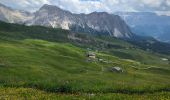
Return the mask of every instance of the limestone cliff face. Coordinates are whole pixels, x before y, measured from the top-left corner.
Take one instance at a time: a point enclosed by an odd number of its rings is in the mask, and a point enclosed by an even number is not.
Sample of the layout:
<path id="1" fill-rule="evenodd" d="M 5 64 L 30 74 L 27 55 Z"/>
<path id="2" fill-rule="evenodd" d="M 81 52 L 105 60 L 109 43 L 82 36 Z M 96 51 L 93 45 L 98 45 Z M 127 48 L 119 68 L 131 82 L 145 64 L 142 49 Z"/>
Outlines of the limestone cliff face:
<path id="1" fill-rule="evenodd" d="M 47 5 L 43 5 L 39 10 L 32 14 L 24 11 L 14 10 L 3 5 L 0 5 L 0 20 L 5 21 L 11 23 L 23 23 L 27 25 L 38 25 L 56 28 L 60 28 L 70 30 L 76 32 L 80 32 L 92 34 L 97 34 L 108 35 L 113 37 L 122 38 L 129 38 L 133 35 L 131 31 L 124 21 L 118 16 L 117 15 L 109 14 L 105 12 L 95 12 L 88 14 L 74 14 L 68 11 L 63 10 L 57 7 L 58 6 Z"/>

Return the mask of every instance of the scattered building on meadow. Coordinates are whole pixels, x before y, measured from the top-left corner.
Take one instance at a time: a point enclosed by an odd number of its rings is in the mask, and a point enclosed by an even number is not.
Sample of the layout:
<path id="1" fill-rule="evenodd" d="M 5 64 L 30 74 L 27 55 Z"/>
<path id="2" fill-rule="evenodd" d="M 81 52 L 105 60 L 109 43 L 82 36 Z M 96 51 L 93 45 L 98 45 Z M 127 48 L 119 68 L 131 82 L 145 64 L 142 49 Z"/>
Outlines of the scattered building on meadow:
<path id="1" fill-rule="evenodd" d="M 169 61 L 168 60 L 167 58 L 161 58 L 161 60 L 165 61 Z"/>
<path id="2" fill-rule="evenodd" d="M 87 51 L 87 57 L 94 59 L 96 58 L 96 54 L 93 52 L 89 51 L 88 53 Z"/>
<path id="3" fill-rule="evenodd" d="M 123 69 L 120 67 L 112 67 L 111 70 L 113 72 L 123 72 Z"/>

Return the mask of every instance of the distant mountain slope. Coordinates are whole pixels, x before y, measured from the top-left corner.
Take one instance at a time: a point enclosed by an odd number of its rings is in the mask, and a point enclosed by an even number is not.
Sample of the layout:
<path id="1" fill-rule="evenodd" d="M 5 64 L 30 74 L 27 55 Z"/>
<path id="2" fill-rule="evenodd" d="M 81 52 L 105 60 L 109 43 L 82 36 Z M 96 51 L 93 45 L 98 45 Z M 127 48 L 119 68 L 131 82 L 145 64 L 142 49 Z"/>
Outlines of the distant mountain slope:
<path id="1" fill-rule="evenodd" d="M 40 25 L 54 27 L 60 27 L 63 29 L 71 29 L 72 31 L 89 33 L 94 34 L 105 34 L 116 37 L 121 38 L 129 38 L 133 35 L 132 34 L 130 30 L 126 24 L 120 17 L 115 15 L 113 16 L 105 12 L 95 12 L 85 15 L 87 14 L 74 14 L 70 12 L 63 10 L 55 6 L 47 5 L 45 5 L 39 9 L 36 13 L 35 11 L 35 16 L 29 23 L 29 25 Z"/>
<path id="2" fill-rule="evenodd" d="M 47 41 L 58 42 L 67 42 L 72 43 L 84 48 L 88 48 L 90 47 L 98 50 L 102 50 L 105 48 L 104 52 L 111 48 L 118 49 L 123 49 L 125 50 L 132 47 L 142 49 L 146 51 L 154 52 L 164 54 L 170 54 L 170 44 L 160 42 L 152 38 L 145 37 L 141 37 L 135 36 L 135 38 L 127 39 L 118 39 L 108 36 L 104 36 L 100 35 L 98 36 L 94 35 L 92 36 L 88 34 L 84 33 L 79 33 L 69 32 L 71 31 L 55 28 L 56 29 L 46 27 L 38 26 L 28 26 L 16 24 L 12 24 L 6 23 L 0 21 L 0 39 L 4 40 L 4 37 L 8 37 L 7 39 L 11 41 L 11 40 L 16 39 L 25 39 L 29 38 L 34 39 L 42 39 Z M 1 32 L 2 30 L 2 34 Z"/>
<path id="3" fill-rule="evenodd" d="M 170 16 L 164 16 L 158 15 L 154 13 L 146 12 L 117 12 L 118 13 L 114 13 L 121 16 L 127 23 L 131 28 L 133 32 L 139 35 L 146 36 L 151 36 L 159 40 L 167 42 L 170 42 Z"/>
<path id="4" fill-rule="evenodd" d="M 47 5 L 47 4 L 40 8 L 39 10 L 32 14 L 25 12 L 11 9 L 1 4 L 0 7 L 0 20 L 7 22 L 14 23 L 23 23 L 27 25 L 38 25 L 51 27 L 56 28 L 60 28 L 74 31 L 75 32 L 80 32 L 94 34 L 108 35 L 112 37 L 123 38 L 130 38 L 134 35 L 126 24 L 119 16 L 106 13 L 107 12 L 95 12 L 88 14 L 74 14 L 68 11 L 63 10 L 55 6 L 49 5 Z"/>
<path id="5" fill-rule="evenodd" d="M 11 23 L 25 23 L 23 22 L 32 18 L 32 14 L 28 12 L 25 11 L 15 10 L 6 6 L 2 4 L 0 4 L 0 20 L 3 21 Z"/>

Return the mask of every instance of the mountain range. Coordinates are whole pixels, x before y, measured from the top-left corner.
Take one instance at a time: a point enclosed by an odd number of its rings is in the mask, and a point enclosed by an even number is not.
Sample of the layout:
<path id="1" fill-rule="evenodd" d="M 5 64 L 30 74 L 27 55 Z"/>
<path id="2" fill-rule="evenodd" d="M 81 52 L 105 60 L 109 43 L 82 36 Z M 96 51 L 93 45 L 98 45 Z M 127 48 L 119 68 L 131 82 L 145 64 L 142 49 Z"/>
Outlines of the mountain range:
<path id="1" fill-rule="evenodd" d="M 59 7 L 51 5 L 46 5 L 48 4 L 43 5 L 39 10 L 33 13 L 13 9 L 1 4 L 0 7 L 0 20 L 3 21 L 10 23 L 16 23 L 28 25 L 37 25 L 51 27 L 56 28 L 60 28 L 73 31 L 74 32 L 79 32 L 93 34 L 107 35 L 118 38 L 130 38 L 134 35 L 133 34 L 127 24 L 117 15 L 107 14 L 109 13 L 103 12 L 95 12 L 88 14 L 74 14 L 70 12 L 59 8 Z"/>
<path id="2" fill-rule="evenodd" d="M 150 36 L 156 38 L 158 40 L 165 42 L 170 42 L 170 33 L 169 35 L 170 31 L 169 29 L 170 25 L 170 16 L 155 14 L 157 13 L 147 12 L 116 12 L 118 13 L 114 13 L 122 17 L 131 28 L 131 29 L 135 34 L 145 36 Z"/>

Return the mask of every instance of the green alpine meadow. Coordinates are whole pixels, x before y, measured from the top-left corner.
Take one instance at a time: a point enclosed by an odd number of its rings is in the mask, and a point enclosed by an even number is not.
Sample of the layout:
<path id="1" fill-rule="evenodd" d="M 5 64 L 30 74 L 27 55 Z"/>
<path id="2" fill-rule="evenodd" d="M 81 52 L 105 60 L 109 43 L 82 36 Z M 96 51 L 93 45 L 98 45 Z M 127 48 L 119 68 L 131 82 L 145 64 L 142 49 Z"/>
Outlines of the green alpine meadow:
<path id="1" fill-rule="evenodd" d="M 170 100 L 170 16 L 170 4 L 169 0 L 0 0 L 0 100 Z"/>
<path id="2" fill-rule="evenodd" d="M 135 100 L 144 100 L 148 99 L 153 100 L 166 100 L 170 99 L 170 62 L 164 59 L 170 59 L 170 55 L 168 54 L 155 53 L 150 51 L 146 51 L 136 46 L 125 41 L 103 36 L 96 36 L 94 37 L 83 34 L 79 34 L 76 36 L 79 40 L 69 38 L 70 33 L 68 31 L 60 29 L 55 29 L 38 26 L 28 26 L 13 24 L 8 24 L 0 21 L 0 99 L 32 99 L 36 100 L 43 99 L 90 99 L 94 100 L 103 99 L 116 99 L 120 100 L 124 99 Z M 90 51 L 94 55 L 88 56 L 88 55 Z M 90 56 L 96 56 L 94 58 Z"/>

